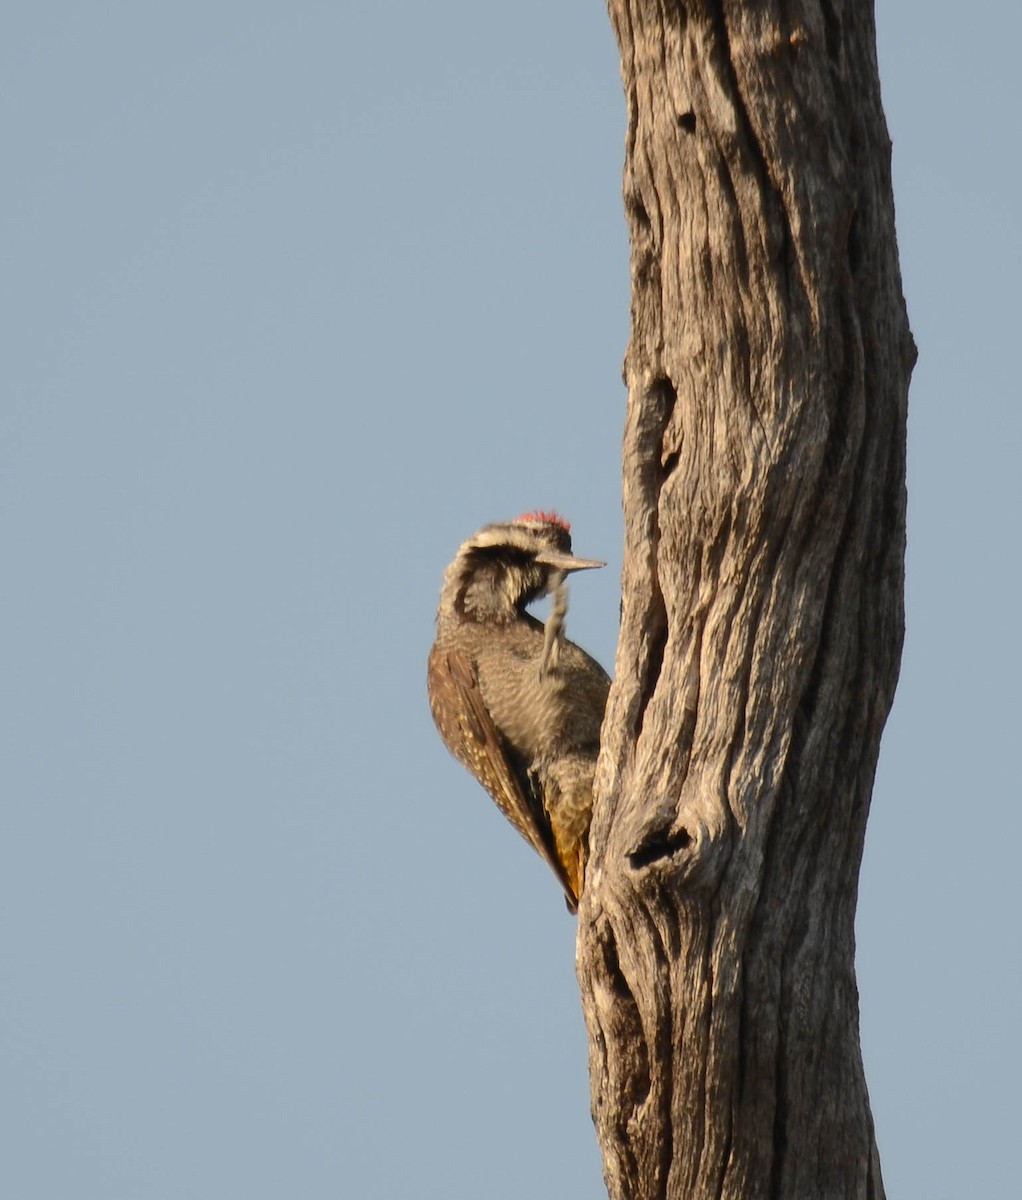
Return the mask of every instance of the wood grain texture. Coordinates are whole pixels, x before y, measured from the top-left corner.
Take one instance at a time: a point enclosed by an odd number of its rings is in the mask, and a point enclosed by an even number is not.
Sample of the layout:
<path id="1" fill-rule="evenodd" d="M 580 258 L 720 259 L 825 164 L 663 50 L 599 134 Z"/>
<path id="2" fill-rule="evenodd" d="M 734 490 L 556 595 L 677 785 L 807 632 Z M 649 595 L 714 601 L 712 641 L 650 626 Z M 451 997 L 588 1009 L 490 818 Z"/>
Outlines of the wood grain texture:
<path id="1" fill-rule="evenodd" d="M 887 133 L 880 100 L 871 4 L 859 2 L 609 0 L 629 115 L 623 192 L 631 239 L 632 333 L 625 364 L 628 402 L 624 452 L 625 562 L 621 637 L 603 739 L 578 944 L 578 971 L 589 1032 L 593 1109 L 612 1200 L 823 1200 L 884 1195 L 859 1047 L 853 925 L 859 864 L 881 733 L 894 694 L 903 633 L 906 401 L 913 356 L 898 267 Z"/>

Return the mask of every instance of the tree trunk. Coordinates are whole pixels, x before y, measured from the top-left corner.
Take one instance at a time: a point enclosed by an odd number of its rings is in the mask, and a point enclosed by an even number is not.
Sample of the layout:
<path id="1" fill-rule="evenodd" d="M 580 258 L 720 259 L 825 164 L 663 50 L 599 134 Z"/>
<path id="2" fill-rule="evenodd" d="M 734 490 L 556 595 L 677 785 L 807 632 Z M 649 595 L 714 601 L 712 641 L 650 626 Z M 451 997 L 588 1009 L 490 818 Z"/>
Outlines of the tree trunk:
<path id="1" fill-rule="evenodd" d="M 881 733 L 895 689 L 903 631 L 906 398 L 914 351 L 901 292 L 890 174 L 890 146 L 880 102 L 872 5 L 862 0 L 608 0 L 620 48 L 628 114 L 624 194 L 631 239 L 632 334 L 624 368 L 629 395 L 624 454 L 625 556 L 622 629 L 604 736 L 578 945 L 578 970 L 589 1033 L 593 1108 L 612 1200 L 884 1197 L 859 1046 L 853 924 L 860 857 Z"/>

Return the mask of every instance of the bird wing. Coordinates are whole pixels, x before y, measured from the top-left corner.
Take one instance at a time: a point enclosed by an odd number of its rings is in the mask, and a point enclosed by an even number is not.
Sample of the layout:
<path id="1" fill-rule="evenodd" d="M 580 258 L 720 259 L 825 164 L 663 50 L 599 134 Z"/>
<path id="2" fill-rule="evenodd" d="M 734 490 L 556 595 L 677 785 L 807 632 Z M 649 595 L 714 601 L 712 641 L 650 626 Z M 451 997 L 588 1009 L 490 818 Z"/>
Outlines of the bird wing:
<path id="1" fill-rule="evenodd" d="M 461 650 L 433 646 L 428 663 L 428 687 L 431 709 L 436 726 L 451 753 L 468 768 L 483 785 L 506 817 L 552 868 L 563 886 L 573 911 L 576 900 L 565 871 L 557 856 L 552 835 L 545 813 L 524 770 L 514 762 L 507 742 L 494 722 L 481 695 L 477 670 L 471 658 Z"/>

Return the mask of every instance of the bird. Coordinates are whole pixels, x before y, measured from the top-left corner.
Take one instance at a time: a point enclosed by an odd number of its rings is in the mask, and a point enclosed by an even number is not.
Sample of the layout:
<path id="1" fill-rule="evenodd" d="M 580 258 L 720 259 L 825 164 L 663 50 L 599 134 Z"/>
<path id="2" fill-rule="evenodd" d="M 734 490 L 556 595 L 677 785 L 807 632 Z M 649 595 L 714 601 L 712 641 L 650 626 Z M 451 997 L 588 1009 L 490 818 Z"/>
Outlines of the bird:
<path id="1" fill-rule="evenodd" d="M 555 512 L 535 510 L 505 523 L 487 524 L 463 543 L 444 574 L 437 616 L 437 634 L 428 658 L 427 687 L 432 716 L 446 748 L 471 772 L 515 828 L 547 862 L 562 885 L 569 910 L 575 913 L 583 888 L 593 796 L 593 781 L 610 681 L 601 665 L 563 634 L 568 595 L 565 580 L 569 573 L 603 567 L 603 562 L 573 556 L 569 523 Z M 545 625 L 525 610 L 530 603 L 553 592 L 553 605 Z"/>

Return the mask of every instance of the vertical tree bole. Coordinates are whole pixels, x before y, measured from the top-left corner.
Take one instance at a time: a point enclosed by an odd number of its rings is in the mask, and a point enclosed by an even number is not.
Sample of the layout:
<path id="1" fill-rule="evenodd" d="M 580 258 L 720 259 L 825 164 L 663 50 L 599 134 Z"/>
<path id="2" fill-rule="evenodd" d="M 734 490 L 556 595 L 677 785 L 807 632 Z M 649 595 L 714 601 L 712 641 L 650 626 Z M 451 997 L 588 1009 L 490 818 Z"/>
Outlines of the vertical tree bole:
<path id="1" fill-rule="evenodd" d="M 859 1046 L 853 927 L 860 858 L 880 740 L 896 684 L 903 632 L 906 401 L 914 355 L 897 258 L 888 137 L 880 100 L 872 5 L 861 1 L 608 0 L 620 51 L 628 115 L 624 197 L 631 242 L 632 332 L 625 365 L 628 400 L 623 469 L 626 541 L 621 636 L 604 734 L 578 945 L 578 971 L 589 1034 L 593 1108 L 611 1200 L 823 1200 L 884 1197 Z"/>

